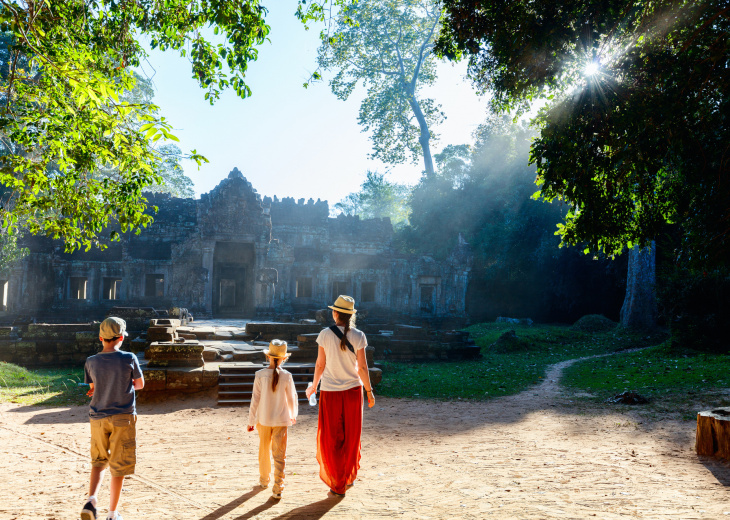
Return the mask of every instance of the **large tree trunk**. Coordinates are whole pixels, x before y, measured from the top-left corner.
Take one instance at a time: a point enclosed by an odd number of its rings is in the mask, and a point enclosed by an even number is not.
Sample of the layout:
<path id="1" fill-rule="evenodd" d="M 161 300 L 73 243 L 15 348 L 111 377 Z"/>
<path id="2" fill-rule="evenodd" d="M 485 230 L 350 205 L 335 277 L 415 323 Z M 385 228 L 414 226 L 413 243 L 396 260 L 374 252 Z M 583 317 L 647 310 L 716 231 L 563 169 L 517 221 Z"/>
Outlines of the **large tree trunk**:
<path id="1" fill-rule="evenodd" d="M 435 174 L 432 157 L 430 149 L 430 134 L 425 117 L 418 102 L 413 94 L 410 94 L 409 103 L 419 124 L 420 130 L 419 143 L 423 149 L 425 171 L 427 178 L 433 178 Z"/>
<path id="2" fill-rule="evenodd" d="M 656 321 L 655 268 L 655 245 L 653 241 L 650 246 L 640 249 L 638 245 L 630 250 L 629 257 L 626 294 L 620 315 L 620 322 L 623 327 L 641 330 L 649 330 L 656 327 Z"/>

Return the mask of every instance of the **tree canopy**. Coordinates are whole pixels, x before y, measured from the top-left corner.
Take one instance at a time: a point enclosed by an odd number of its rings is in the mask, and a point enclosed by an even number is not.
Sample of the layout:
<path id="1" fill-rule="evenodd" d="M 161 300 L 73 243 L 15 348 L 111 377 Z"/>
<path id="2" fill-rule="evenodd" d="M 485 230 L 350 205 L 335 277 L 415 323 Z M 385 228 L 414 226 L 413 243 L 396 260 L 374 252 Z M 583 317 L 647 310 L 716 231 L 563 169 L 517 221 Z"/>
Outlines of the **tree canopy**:
<path id="1" fill-rule="evenodd" d="M 360 187 L 360 191 L 349 194 L 345 199 L 335 204 L 335 209 L 347 215 L 357 215 L 367 219 L 388 217 L 394 226 L 398 227 L 408 222 L 408 198 L 411 190 L 408 186 L 386 180 L 386 174 L 368 171 L 365 179 Z"/>
<path id="2" fill-rule="evenodd" d="M 559 230 L 566 244 L 588 243 L 589 249 L 616 255 L 627 245 L 648 243 L 669 224 L 677 224 L 683 233 L 678 252 L 680 258 L 697 265 L 721 265 L 730 259 L 730 192 L 727 188 L 730 108 L 730 8 L 725 0 L 675 0 L 660 2 L 645 0 L 514 0 L 502 2 L 483 2 L 479 0 L 444 0 L 445 16 L 436 51 L 451 58 L 469 57 L 469 74 L 479 88 L 491 91 L 495 109 L 525 111 L 530 103 L 542 99 L 546 103 L 535 120 L 540 132 L 532 146 L 531 159 L 537 166 L 540 195 L 547 200 L 563 199 L 572 207 Z"/>
<path id="3" fill-rule="evenodd" d="M 251 93 L 244 79 L 249 61 L 257 59 L 256 45 L 263 43 L 270 28 L 264 23 L 265 10 L 257 0 L 211 0 L 204 2 L 185 0 L 119 2 L 111 0 L 52 2 L 41 0 L 0 0 L 0 31 L 3 37 L 0 47 L 0 154 L 0 221 L 5 233 L 22 220 L 29 231 L 63 239 L 69 251 L 79 247 L 103 246 L 104 240 L 118 238 L 111 224 L 117 222 L 122 232 L 138 229 L 152 221 L 141 191 L 161 179 L 156 172 L 164 158 L 152 146 L 161 139 L 176 140 L 170 133 L 171 126 L 152 103 L 124 101 L 123 92 L 133 90 L 136 81 L 133 71 L 147 54 L 140 41 L 148 39 L 153 49 L 172 50 L 190 59 L 192 75 L 212 104 L 228 87 L 244 98 Z M 113 180 L 97 173 L 106 167 L 119 173 Z M 192 157 L 200 162 L 205 159 L 193 151 Z M 208 26 L 218 36 L 208 37 Z"/>
<path id="4" fill-rule="evenodd" d="M 423 157 L 426 174 L 433 175 L 434 170 L 429 141 L 435 136 L 432 129 L 446 117 L 434 100 L 420 95 L 422 86 L 433 84 L 436 78 L 435 58 L 432 52 L 441 14 L 439 2 L 432 0 L 360 0 L 356 2 L 333 2 L 340 5 L 331 30 L 323 32 L 318 62 L 322 69 L 337 71 L 330 83 L 333 93 L 343 100 L 347 99 L 360 82 L 368 89 L 360 108 L 358 120 L 364 131 L 372 132 L 373 151 L 371 156 L 391 164 L 403 163 L 410 157 L 414 162 Z"/>

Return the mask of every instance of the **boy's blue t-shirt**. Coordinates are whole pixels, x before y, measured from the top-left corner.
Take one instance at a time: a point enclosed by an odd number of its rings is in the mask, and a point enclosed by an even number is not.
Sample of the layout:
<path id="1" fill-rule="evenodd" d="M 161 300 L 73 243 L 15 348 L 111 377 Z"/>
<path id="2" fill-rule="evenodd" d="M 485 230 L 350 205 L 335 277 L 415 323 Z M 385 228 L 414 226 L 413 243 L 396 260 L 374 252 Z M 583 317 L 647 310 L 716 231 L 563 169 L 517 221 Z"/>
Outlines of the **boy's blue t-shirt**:
<path id="1" fill-rule="evenodd" d="M 89 415 L 93 420 L 120 414 L 136 414 L 135 399 L 135 392 L 133 386 L 133 380 L 143 377 L 137 357 L 132 353 L 120 351 L 106 353 L 102 352 L 87 358 L 85 365 L 85 383 L 94 383 L 95 387 L 90 406 Z"/>

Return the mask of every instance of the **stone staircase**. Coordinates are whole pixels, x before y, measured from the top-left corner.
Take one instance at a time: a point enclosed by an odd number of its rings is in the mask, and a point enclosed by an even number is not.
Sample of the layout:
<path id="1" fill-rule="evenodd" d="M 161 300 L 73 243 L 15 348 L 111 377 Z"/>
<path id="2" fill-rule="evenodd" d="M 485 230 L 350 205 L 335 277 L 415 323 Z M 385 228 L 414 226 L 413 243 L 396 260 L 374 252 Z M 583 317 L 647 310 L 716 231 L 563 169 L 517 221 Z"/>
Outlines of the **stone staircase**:
<path id="1" fill-rule="evenodd" d="M 265 364 L 247 363 L 225 363 L 220 365 L 220 371 L 218 387 L 218 406 L 248 406 L 251 401 L 255 372 L 264 368 Z M 314 363 L 287 363 L 283 367 L 292 374 L 300 403 L 308 401 L 305 394 L 308 383 L 312 381 L 314 372 Z"/>

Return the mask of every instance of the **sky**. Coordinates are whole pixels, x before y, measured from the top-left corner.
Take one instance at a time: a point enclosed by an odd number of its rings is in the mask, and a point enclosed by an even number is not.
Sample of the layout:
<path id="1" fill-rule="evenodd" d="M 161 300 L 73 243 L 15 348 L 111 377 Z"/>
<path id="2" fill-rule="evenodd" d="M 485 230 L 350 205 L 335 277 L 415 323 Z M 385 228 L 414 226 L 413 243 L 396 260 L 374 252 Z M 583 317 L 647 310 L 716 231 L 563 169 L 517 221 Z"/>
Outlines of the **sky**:
<path id="1" fill-rule="evenodd" d="M 194 149 L 211 161 L 199 168 L 191 160 L 183 163 L 185 173 L 194 181 L 196 196 L 210 191 L 236 166 L 261 195 L 328 200 L 331 207 L 350 193 L 358 190 L 368 171 L 390 172 L 387 178 L 391 181 L 413 185 L 421 178 L 423 162 L 393 166 L 367 158 L 373 145 L 357 123 L 358 110 L 366 90 L 360 86 L 347 101 L 340 101 L 331 91 L 326 80 L 332 75 L 325 72 L 323 81 L 304 89 L 303 84 L 315 69 L 319 28 L 306 31 L 294 15 L 294 5 L 287 2 L 271 2 L 266 20 L 271 27 L 269 40 L 259 48 L 258 60 L 249 64 L 246 79 L 253 92 L 251 97 L 242 100 L 229 90 L 212 106 L 204 98 L 204 92 L 191 77 L 190 62 L 174 53 L 153 51 L 142 68 L 145 75 L 151 78 L 156 89 L 154 101 L 171 124 L 183 153 Z M 439 64 L 437 84 L 423 90 L 423 95 L 432 97 L 440 104 L 448 119 L 436 129 L 441 139 L 431 145 L 432 153 L 437 153 L 447 144 L 467 144 L 473 141 L 471 134 L 486 117 L 487 98 L 477 96 L 465 76 L 466 64 Z"/>

